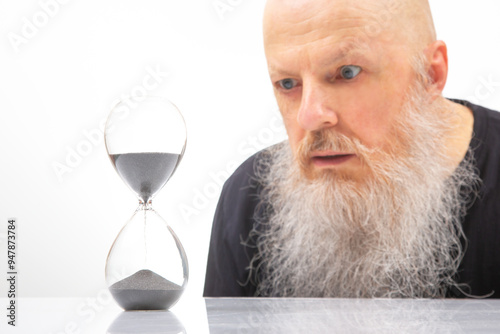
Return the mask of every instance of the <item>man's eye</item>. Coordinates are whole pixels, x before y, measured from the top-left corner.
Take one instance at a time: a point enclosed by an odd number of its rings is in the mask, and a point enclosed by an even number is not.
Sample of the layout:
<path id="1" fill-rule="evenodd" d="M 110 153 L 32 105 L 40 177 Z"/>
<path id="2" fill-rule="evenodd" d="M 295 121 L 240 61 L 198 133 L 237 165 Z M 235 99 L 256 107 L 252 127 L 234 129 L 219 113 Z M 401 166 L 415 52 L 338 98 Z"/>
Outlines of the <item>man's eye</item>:
<path id="1" fill-rule="evenodd" d="M 278 81 L 279 86 L 284 89 L 287 90 L 289 90 L 295 87 L 297 84 L 296 80 L 287 78 L 288 79 L 285 79 Z"/>
<path id="2" fill-rule="evenodd" d="M 350 80 L 356 77 L 361 71 L 361 67 L 353 65 L 345 65 L 347 66 L 342 66 L 340 70 L 340 75 L 343 79 Z"/>

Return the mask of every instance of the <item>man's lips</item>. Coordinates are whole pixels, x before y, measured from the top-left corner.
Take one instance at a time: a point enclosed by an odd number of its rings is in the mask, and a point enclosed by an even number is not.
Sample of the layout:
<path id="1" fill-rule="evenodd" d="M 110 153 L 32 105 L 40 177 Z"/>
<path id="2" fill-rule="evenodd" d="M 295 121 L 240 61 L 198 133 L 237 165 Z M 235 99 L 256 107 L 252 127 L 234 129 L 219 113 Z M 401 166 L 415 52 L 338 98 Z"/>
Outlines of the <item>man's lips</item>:
<path id="1" fill-rule="evenodd" d="M 339 152 L 327 151 L 321 152 L 313 152 L 310 156 L 312 162 L 315 166 L 320 167 L 336 166 L 341 164 L 355 157 L 356 155 L 352 153 Z"/>

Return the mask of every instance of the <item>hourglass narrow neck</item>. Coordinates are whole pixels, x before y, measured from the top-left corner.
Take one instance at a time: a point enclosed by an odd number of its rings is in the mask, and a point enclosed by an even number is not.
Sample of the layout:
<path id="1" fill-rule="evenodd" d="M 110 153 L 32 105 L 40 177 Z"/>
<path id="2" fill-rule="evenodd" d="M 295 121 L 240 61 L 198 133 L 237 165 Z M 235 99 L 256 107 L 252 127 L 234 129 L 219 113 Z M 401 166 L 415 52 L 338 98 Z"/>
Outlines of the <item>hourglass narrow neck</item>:
<path id="1" fill-rule="evenodd" d="M 152 210 L 152 200 L 150 199 L 146 202 L 141 199 L 139 199 L 139 210 Z"/>

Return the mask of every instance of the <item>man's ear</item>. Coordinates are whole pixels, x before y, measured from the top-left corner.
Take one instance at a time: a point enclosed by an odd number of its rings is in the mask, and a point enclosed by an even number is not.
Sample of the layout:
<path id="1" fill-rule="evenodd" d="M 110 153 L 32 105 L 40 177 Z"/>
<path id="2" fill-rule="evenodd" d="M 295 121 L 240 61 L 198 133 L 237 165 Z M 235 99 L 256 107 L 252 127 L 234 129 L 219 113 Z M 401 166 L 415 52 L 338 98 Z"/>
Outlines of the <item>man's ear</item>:
<path id="1" fill-rule="evenodd" d="M 429 44 L 426 50 L 426 55 L 429 62 L 428 73 L 431 82 L 428 83 L 427 89 L 433 99 L 437 98 L 441 95 L 446 83 L 448 74 L 448 63 L 447 48 L 446 44 L 442 41 L 436 41 L 430 44 Z"/>

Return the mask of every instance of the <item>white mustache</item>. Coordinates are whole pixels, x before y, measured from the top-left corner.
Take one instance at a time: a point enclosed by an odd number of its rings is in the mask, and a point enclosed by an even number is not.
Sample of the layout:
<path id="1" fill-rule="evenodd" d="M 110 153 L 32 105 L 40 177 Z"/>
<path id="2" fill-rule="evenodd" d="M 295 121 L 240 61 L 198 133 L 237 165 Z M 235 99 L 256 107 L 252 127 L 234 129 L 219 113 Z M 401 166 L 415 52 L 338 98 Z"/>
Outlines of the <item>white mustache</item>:
<path id="1" fill-rule="evenodd" d="M 309 159 L 312 152 L 319 151 L 330 151 L 352 153 L 357 154 L 355 155 L 367 164 L 371 159 L 371 156 L 376 150 L 366 147 L 358 138 L 350 138 L 333 130 L 321 130 L 308 133 L 299 145 L 296 156 L 301 167 L 306 169 L 309 164 Z"/>

